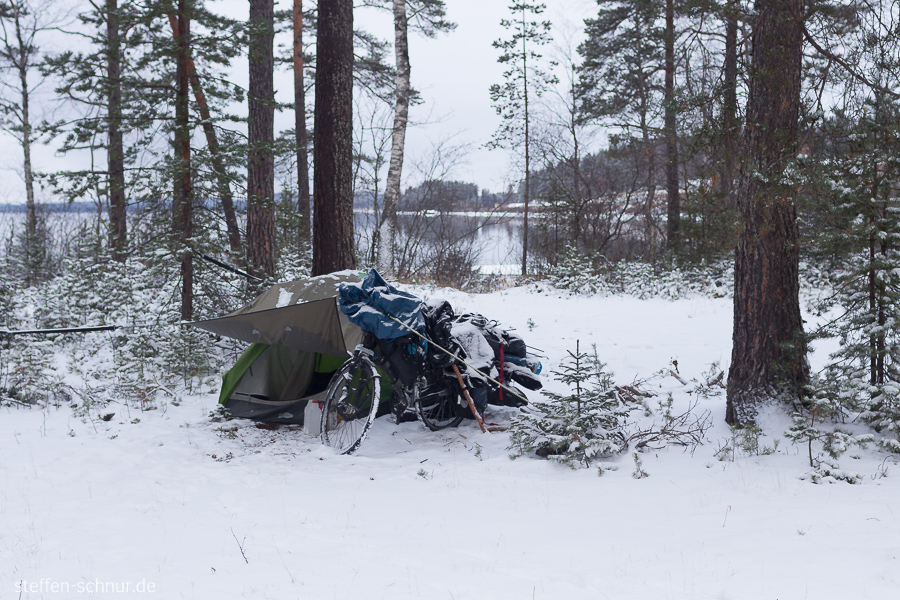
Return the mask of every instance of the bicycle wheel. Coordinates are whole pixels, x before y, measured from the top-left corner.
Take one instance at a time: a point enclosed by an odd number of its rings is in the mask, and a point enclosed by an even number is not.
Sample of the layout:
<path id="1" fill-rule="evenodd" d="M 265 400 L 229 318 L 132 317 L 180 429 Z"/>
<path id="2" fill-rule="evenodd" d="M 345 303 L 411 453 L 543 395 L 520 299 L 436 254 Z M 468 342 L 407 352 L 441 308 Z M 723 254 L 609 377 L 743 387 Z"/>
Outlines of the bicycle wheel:
<path id="1" fill-rule="evenodd" d="M 355 356 L 349 360 L 334 374 L 327 390 L 321 418 L 321 439 L 324 444 L 334 448 L 342 454 L 351 454 L 361 445 L 376 417 L 380 393 L 380 377 L 371 361 L 363 356 Z"/>
<path id="2" fill-rule="evenodd" d="M 456 388 L 447 386 L 447 382 L 441 382 L 434 384 L 428 384 L 421 380 L 416 385 L 416 406 L 420 419 L 430 430 L 435 431 L 458 426 L 463 418 L 459 401 L 459 393 Z"/>

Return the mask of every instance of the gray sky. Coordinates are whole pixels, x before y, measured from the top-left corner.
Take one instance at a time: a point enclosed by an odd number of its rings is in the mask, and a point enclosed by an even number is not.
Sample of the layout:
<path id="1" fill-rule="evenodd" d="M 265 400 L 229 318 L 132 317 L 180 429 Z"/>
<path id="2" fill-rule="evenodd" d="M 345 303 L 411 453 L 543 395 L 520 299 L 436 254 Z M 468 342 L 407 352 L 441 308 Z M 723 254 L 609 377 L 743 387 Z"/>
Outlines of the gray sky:
<path id="1" fill-rule="evenodd" d="M 413 86 L 420 91 L 423 103 L 411 109 L 404 169 L 404 186 L 416 183 L 415 163 L 426 160 L 433 146 L 443 141 L 452 146 L 463 146 L 462 159 L 449 175 L 454 179 L 472 182 L 491 191 L 500 191 L 517 179 L 509 153 L 502 150 L 488 150 L 483 147 L 499 124 L 499 118 L 491 106 L 488 90 L 491 84 L 502 82 L 502 67 L 497 63 L 498 51 L 492 47 L 491 42 L 506 35 L 499 21 L 508 16 L 508 0 L 447 0 L 449 19 L 458 24 L 456 31 L 431 39 L 415 34 L 410 37 L 410 56 Z M 0 134 L 0 202 L 24 202 L 24 184 L 21 178 L 21 150 L 7 134 Z M 557 26 L 580 32 L 582 19 L 595 12 L 595 0 L 546 0 L 547 8 L 545 15 Z M 370 9 L 357 9 L 354 16 L 356 27 L 366 29 L 385 39 L 393 40 L 392 17 L 389 12 Z M 36 147 L 33 152 L 34 167 L 39 171 L 85 166 L 86 157 L 56 157 L 53 144 Z M 211 7 L 245 19 L 249 4 L 244 0 L 212 0 Z M 276 74 L 276 94 L 279 101 L 290 102 L 293 96 L 292 74 L 284 71 Z M 233 80 L 246 86 L 246 60 L 235 63 Z M 287 112 L 276 116 L 276 130 L 293 127 L 293 115 Z M 69 41 L 58 38 L 48 40 L 43 46 L 49 48 Z M 276 0 L 276 8 L 289 9 L 292 0 Z M 47 191 L 38 193 L 39 200 L 52 201 Z M 554 31 L 555 39 L 561 38 L 560 31 Z M 84 0 L 73 0 L 77 8 Z"/>

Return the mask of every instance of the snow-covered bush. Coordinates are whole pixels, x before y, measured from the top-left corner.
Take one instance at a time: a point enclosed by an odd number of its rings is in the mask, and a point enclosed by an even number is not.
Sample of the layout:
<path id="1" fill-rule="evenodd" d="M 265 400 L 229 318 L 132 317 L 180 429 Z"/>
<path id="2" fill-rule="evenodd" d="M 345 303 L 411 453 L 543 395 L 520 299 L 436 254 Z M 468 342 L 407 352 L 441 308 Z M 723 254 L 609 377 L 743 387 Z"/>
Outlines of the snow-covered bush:
<path id="1" fill-rule="evenodd" d="M 673 264 L 668 265 L 660 264 L 655 266 L 642 262 L 619 263 L 610 275 L 610 287 L 617 291 L 640 299 L 659 298 L 674 300 L 693 296 L 726 297 L 733 295 L 733 260 L 728 258 L 710 263 L 704 261 L 696 264 L 679 265 Z"/>
<path id="2" fill-rule="evenodd" d="M 733 293 L 733 262 L 729 257 L 710 263 L 703 262 L 685 265 L 659 263 L 654 265 L 640 261 L 609 263 L 601 255 L 587 256 L 578 251 L 574 246 L 568 246 L 562 258 L 549 277 L 550 284 L 558 289 L 581 295 L 606 295 L 618 293 L 641 299 L 656 298 L 677 299 L 694 296 L 727 297 Z"/>
<path id="3" fill-rule="evenodd" d="M 542 398 L 532 402 L 527 412 L 514 418 L 510 427 L 510 449 L 520 453 L 532 453 L 574 467 L 588 467 L 593 459 L 611 455 L 619 451 L 625 442 L 624 427 L 628 412 L 618 401 L 611 374 L 604 370 L 605 365 L 598 360 L 595 346 L 592 354 L 581 352 L 577 342 L 575 352 L 568 351 L 568 357 L 554 373 L 554 379 L 570 388 L 568 393 L 560 394 L 544 390 Z"/>
<path id="4" fill-rule="evenodd" d="M 555 288 L 568 291 L 573 294 L 592 295 L 609 293 L 609 287 L 606 281 L 606 275 L 594 266 L 595 260 L 583 254 L 573 245 L 568 245 L 565 250 L 559 263 L 553 270 L 549 278 L 550 282 Z"/>

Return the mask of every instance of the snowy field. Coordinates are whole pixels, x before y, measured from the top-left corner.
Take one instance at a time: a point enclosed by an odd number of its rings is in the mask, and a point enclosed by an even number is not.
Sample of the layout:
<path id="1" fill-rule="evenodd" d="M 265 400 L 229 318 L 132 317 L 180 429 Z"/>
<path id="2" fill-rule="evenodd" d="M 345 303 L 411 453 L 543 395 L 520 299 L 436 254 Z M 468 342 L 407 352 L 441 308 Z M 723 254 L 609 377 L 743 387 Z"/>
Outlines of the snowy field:
<path id="1" fill-rule="evenodd" d="M 321 599 L 722 599 L 900 599 L 900 470 L 895 459 L 873 449 L 851 451 L 840 459 L 842 469 L 863 475 L 862 484 L 814 484 L 800 477 L 809 470 L 806 449 L 782 440 L 774 455 L 716 455 L 733 437 L 724 420 L 724 394 L 703 398 L 688 393 L 716 361 L 726 368 L 730 358 L 731 304 L 729 299 L 643 300 L 620 297 L 570 298 L 531 287 L 481 295 L 417 288 L 417 294 L 447 297 L 457 311 L 475 310 L 517 329 L 528 343 L 546 351 L 545 374 L 580 340 L 583 349 L 594 343 L 620 385 L 643 378 L 661 401 L 671 391 L 676 407 L 710 411 L 713 421 L 706 443 L 693 451 L 672 447 L 641 455 L 647 478 L 635 479 L 631 452 L 608 462 L 602 477 L 595 468 L 576 470 L 527 457 L 510 460 L 507 433 L 481 434 L 470 421 L 458 429 L 431 434 L 419 423 L 396 424 L 380 418 L 357 455 L 339 457 L 297 428 L 261 429 L 242 421 L 212 422 L 216 394 L 191 396 L 162 410 L 140 413 L 121 404 L 102 412 L 116 412 L 110 421 L 76 418 L 70 408 L 0 409 L 0 598 Z M 784 415 L 769 415 L 762 444 L 772 446 L 790 424 Z M 508 423 L 512 409 L 489 410 L 488 421 Z M 674 358 L 686 386 L 667 373 Z M 813 364 L 822 365 L 829 349 L 821 345 Z"/>

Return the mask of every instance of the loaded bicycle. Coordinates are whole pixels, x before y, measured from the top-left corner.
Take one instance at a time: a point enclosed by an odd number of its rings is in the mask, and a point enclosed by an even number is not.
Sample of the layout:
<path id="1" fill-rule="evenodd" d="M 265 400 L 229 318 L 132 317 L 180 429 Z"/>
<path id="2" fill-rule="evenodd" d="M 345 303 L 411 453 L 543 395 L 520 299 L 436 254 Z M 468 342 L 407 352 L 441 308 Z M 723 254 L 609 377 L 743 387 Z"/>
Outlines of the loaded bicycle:
<path id="1" fill-rule="evenodd" d="M 487 404 L 522 406 L 527 402 L 521 389 L 511 384 L 510 379 L 530 389 L 540 389 L 540 363 L 528 356 L 521 338 L 479 315 L 456 315 L 445 300 L 427 304 L 410 295 L 412 309 L 398 316 L 389 312 L 403 292 L 398 292 L 372 271 L 366 281 L 388 290 L 391 304 L 380 307 L 379 300 L 358 292 L 367 285 L 355 286 L 347 293 L 342 286 L 340 306 L 350 320 L 363 328 L 364 338 L 329 382 L 322 408 L 320 432 L 322 442 L 344 454 L 352 453 L 360 447 L 379 413 L 382 379 L 386 375 L 393 388 L 389 407 L 399 422 L 414 414 L 428 429 L 435 431 L 458 426 L 465 418 L 474 418 L 484 431 L 482 416 Z"/>

